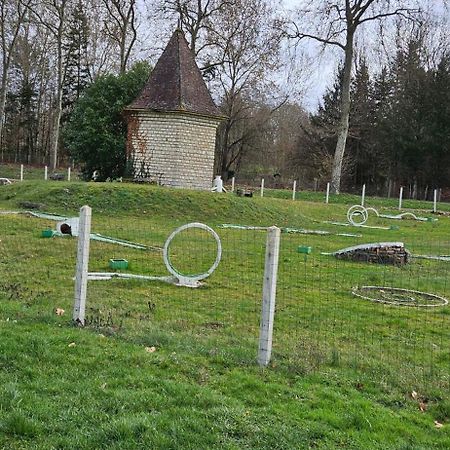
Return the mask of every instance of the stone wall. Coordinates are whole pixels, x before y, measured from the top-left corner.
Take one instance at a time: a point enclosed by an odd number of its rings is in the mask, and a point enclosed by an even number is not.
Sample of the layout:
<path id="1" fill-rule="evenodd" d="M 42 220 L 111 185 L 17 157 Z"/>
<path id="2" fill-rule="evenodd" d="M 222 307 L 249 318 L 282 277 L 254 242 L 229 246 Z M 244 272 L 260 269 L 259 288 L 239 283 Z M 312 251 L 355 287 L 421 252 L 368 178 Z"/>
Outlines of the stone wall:
<path id="1" fill-rule="evenodd" d="M 134 176 L 148 178 L 154 182 L 162 185 L 196 189 L 210 189 L 213 177 L 216 130 L 220 120 L 190 114 L 176 113 L 142 112 L 132 112 L 128 119 L 128 151 L 133 161 Z"/>
<path id="2" fill-rule="evenodd" d="M 346 248 L 334 253 L 336 258 L 340 259 L 365 262 L 381 264 L 401 265 L 408 264 L 410 257 L 409 253 L 405 248 L 403 243 L 399 242 L 385 242 L 387 243 L 364 244 Z"/>

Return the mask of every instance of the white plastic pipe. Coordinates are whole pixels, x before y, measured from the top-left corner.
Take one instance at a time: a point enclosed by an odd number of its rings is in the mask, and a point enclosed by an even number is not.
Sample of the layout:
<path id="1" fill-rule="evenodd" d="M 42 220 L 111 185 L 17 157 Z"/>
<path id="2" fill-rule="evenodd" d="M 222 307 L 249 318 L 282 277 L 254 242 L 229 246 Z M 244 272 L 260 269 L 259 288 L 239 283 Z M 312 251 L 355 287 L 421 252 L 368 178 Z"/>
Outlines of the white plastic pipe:
<path id="1" fill-rule="evenodd" d="M 232 183 L 231 186 L 231 192 L 234 192 L 235 184 L 235 178 L 233 175 L 231 182 Z"/>
<path id="2" fill-rule="evenodd" d="M 433 212 L 436 213 L 437 211 L 437 196 L 438 192 L 436 188 L 434 191 L 434 193 L 433 208 Z"/>
<path id="3" fill-rule="evenodd" d="M 262 178 L 261 181 L 261 192 L 260 194 L 262 198 L 264 194 L 264 178 Z"/>
<path id="4" fill-rule="evenodd" d="M 67 180 L 70 181 L 71 179 L 71 169 L 72 168 L 68 167 Z"/>
<path id="5" fill-rule="evenodd" d="M 328 181 L 326 191 L 326 201 L 325 201 L 327 205 L 329 202 L 329 198 L 330 188 L 330 184 Z"/>
<path id="6" fill-rule="evenodd" d="M 296 194 L 296 180 L 294 180 L 293 185 L 292 201 L 293 200 L 295 200 Z"/>
<path id="7" fill-rule="evenodd" d="M 361 202 L 361 206 L 364 206 L 365 200 L 366 185 L 364 183 L 362 187 Z"/>
<path id="8" fill-rule="evenodd" d="M 48 180 L 48 168 L 49 167 L 45 166 L 44 171 L 44 180 Z"/>
<path id="9" fill-rule="evenodd" d="M 23 181 L 24 175 L 24 168 L 23 164 L 21 164 L 20 169 L 20 181 Z"/>
<path id="10" fill-rule="evenodd" d="M 402 208 L 402 204 L 403 192 L 403 187 L 400 187 L 399 200 L 399 210 L 403 209 Z"/>

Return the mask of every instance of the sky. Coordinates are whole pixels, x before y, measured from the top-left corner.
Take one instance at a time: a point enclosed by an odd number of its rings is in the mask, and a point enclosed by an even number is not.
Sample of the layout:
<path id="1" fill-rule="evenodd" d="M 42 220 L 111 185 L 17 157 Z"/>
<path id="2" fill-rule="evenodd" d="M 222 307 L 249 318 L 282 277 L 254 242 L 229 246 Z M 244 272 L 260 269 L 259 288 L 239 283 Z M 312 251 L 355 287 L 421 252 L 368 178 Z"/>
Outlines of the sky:
<path id="1" fill-rule="evenodd" d="M 327 87 L 333 84 L 338 65 L 343 57 L 343 51 L 333 46 L 323 51 L 323 46 L 311 40 L 304 40 L 297 51 L 306 53 L 306 58 L 304 63 L 307 67 L 302 80 L 305 87 L 302 97 L 303 106 L 310 111 L 316 110 Z M 387 62 L 386 55 L 380 49 L 378 38 L 378 32 L 372 27 L 362 27 L 357 34 L 356 51 L 365 53 L 372 68 L 377 69 Z M 445 21 L 447 26 L 443 28 L 448 30 L 450 22 L 450 0 L 416 0 L 419 7 L 429 9 L 437 21 Z M 281 0 L 282 5 L 290 16 L 294 17 L 293 10 L 305 4 L 308 0 Z M 393 42 L 395 38 L 393 34 L 386 39 Z M 320 3 L 322 0 L 315 0 L 315 3 Z M 300 58 L 298 63 L 302 64 L 302 58 Z M 410 3 L 405 1 L 405 4 Z"/>
<path id="2" fill-rule="evenodd" d="M 296 100 L 301 102 L 304 108 L 311 112 L 317 110 L 318 106 L 327 87 L 333 84 L 339 62 L 343 56 L 343 51 L 333 46 L 324 50 L 320 44 L 310 40 L 304 40 L 297 48 L 284 46 L 283 54 L 287 62 L 295 56 L 297 63 L 295 73 L 299 78 L 287 77 L 287 70 L 280 74 L 280 82 L 285 84 L 286 90 Z M 162 29 L 170 24 L 159 24 L 163 27 L 149 27 L 154 29 L 148 29 L 144 31 L 145 36 L 141 42 L 140 55 L 146 59 L 150 57 L 155 62 L 166 42 L 171 31 L 170 25 L 166 31 Z M 380 61 L 386 63 L 386 55 L 379 51 L 379 45 L 377 45 L 377 34 L 376 30 L 365 27 L 358 30 L 356 47 L 357 51 L 363 50 L 367 57 L 371 67 L 376 68 L 381 66 Z M 447 17 L 447 27 L 450 22 L 449 0 L 446 8 L 446 0 L 415 0 L 422 6 L 431 9 L 437 18 Z M 294 10 L 310 0 L 279 0 L 287 16 L 295 19 Z M 156 43 L 161 43 L 158 48 L 147 46 L 146 43 Z M 314 0 L 313 5 L 321 3 L 325 0 Z M 160 36 L 154 36 L 155 28 L 159 29 L 155 31 Z M 395 36 L 390 36 L 392 42 Z M 142 8 L 144 3 L 139 4 Z M 284 66 L 288 68 L 288 63 Z"/>

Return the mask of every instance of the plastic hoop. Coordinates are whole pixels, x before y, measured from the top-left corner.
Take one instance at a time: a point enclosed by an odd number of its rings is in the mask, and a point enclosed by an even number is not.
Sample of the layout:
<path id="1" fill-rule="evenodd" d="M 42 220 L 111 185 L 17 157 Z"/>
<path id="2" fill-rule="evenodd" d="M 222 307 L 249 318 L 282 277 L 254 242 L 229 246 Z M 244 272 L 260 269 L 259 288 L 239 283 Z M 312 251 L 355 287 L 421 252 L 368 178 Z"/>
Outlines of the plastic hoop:
<path id="1" fill-rule="evenodd" d="M 347 212 L 347 218 L 348 222 L 354 226 L 360 226 L 365 224 L 368 219 L 368 213 L 367 209 L 363 206 L 359 205 L 352 205 Z M 358 217 L 361 220 L 357 220 Z"/>
<path id="2" fill-rule="evenodd" d="M 189 282 L 195 283 L 206 278 L 212 274 L 217 267 L 221 259 L 222 251 L 221 241 L 217 233 L 213 229 L 206 225 L 201 223 L 191 223 L 181 226 L 173 231 L 164 244 L 163 253 L 163 259 L 167 269 L 172 275 L 180 280 L 180 282 L 185 280 Z M 215 261 L 207 271 L 201 274 L 195 275 L 184 275 L 176 270 L 171 263 L 169 253 L 169 248 L 171 242 L 177 234 L 189 228 L 197 228 L 208 232 L 215 240 L 217 244 L 217 253 Z"/>
<path id="3" fill-rule="evenodd" d="M 424 307 L 438 307 L 447 306 L 449 302 L 448 299 L 438 295 L 409 289 L 401 288 L 377 286 L 360 286 L 352 289 L 352 294 L 363 299 L 378 303 L 382 303 L 395 306 Z M 418 303 L 417 298 L 428 299 L 430 303 Z M 376 298 L 369 295 L 370 291 L 375 291 Z"/>

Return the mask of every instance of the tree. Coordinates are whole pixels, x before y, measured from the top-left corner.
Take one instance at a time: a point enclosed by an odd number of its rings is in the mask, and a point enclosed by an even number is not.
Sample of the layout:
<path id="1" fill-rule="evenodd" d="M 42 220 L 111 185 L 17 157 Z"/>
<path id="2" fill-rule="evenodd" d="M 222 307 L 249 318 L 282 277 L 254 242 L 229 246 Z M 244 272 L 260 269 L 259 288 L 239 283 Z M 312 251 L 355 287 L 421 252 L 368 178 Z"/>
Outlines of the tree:
<path id="1" fill-rule="evenodd" d="M 0 147 L 2 147 L 3 127 L 5 119 L 5 109 L 10 67 L 20 31 L 26 18 L 31 0 L 2 0 L 0 3 L 0 32 L 1 68 L 0 95 Z"/>
<path id="2" fill-rule="evenodd" d="M 84 89 L 92 80 L 88 65 L 88 53 L 89 34 L 88 19 L 81 0 L 79 0 L 68 18 L 63 48 L 67 56 L 63 90 L 63 123 L 67 118 L 74 103 L 80 96 Z"/>
<path id="3" fill-rule="evenodd" d="M 179 26 L 188 36 L 190 48 L 194 55 L 196 56 L 211 44 L 204 41 L 205 35 L 210 26 L 211 21 L 221 10 L 228 0 L 163 0 L 162 4 L 160 7 L 164 14 L 169 16 L 174 15 L 179 21 Z M 198 43 L 202 41 L 200 46 Z"/>
<path id="4" fill-rule="evenodd" d="M 119 73 L 123 74 L 127 69 L 132 50 L 137 38 L 136 9 L 136 0 L 101 0 L 108 13 L 107 18 L 110 20 L 105 20 L 104 25 L 105 35 L 119 47 Z"/>
<path id="5" fill-rule="evenodd" d="M 64 130 L 64 141 L 73 159 L 82 166 L 84 178 L 89 179 L 94 170 L 100 170 L 100 180 L 118 177 L 124 174 L 126 166 L 126 125 L 122 114 L 123 108 L 135 98 L 143 87 L 150 73 L 150 67 L 145 63 L 138 63 L 129 71 L 118 76 L 110 75 L 101 76 L 93 84 L 87 88 L 76 103 L 70 119 Z"/>
<path id="6" fill-rule="evenodd" d="M 227 180 L 229 172 L 235 170 L 252 134 L 258 133 L 258 128 L 250 125 L 254 111 L 254 103 L 265 103 L 264 97 L 270 97 L 274 104 L 272 109 L 276 110 L 286 99 L 277 102 L 272 94 L 276 92 L 276 88 L 269 77 L 277 67 L 280 47 L 280 36 L 274 27 L 275 17 L 271 4 L 265 0 L 235 0 L 228 4 L 224 4 L 220 13 L 215 18 L 209 29 L 207 39 L 212 44 L 217 55 L 211 58 L 223 62 L 219 65 L 213 83 L 222 94 L 222 110 L 228 118 L 219 126 L 216 150 L 216 171 Z"/>
<path id="7" fill-rule="evenodd" d="M 46 0 L 37 5 L 33 6 L 32 10 L 34 15 L 38 20 L 40 24 L 46 28 L 52 34 L 56 51 L 56 95 L 54 109 L 53 128 L 50 155 L 50 165 L 52 169 L 57 168 L 60 131 L 63 103 L 63 94 L 65 71 L 66 71 L 64 45 L 64 38 L 70 0 Z"/>
<path id="8" fill-rule="evenodd" d="M 318 1 L 308 0 L 305 3 L 306 8 L 300 12 L 305 16 L 312 15 L 321 22 L 314 33 L 302 31 L 304 27 L 296 23 L 291 23 L 292 28 L 286 29 L 285 34 L 289 38 L 298 40 L 311 39 L 325 45 L 330 45 L 336 47 L 344 52 L 341 110 L 338 132 L 338 136 L 334 156 L 331 183 L 333 192 L 339 193 L 341 184 L 341 173 L 349 127 L 351 76 L 353 61 L 355 36 L 359 28 L 368 23 L 377 21 L 378 22 L 390 17 L 401 17 L 412 19 L 421 11 L 417 8 L 405 6 L 408 2 L 397 0 L 323 0 L 320 6 L 317 6 Z"/>

